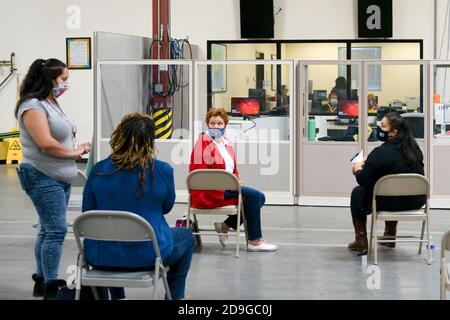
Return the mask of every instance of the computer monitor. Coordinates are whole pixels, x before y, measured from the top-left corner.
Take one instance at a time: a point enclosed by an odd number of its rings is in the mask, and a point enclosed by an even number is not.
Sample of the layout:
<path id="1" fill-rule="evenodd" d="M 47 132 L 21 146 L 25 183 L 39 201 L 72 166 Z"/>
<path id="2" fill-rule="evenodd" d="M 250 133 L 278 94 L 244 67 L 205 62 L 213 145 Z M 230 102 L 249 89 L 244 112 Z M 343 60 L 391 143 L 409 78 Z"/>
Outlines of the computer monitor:
<path id="1" fill-rule="evenodd" d="M 358 117 L 359 111 L 358 102 L 359 101 L 354 99 L 350 99 L 348 100 L 341 100 L 339 101 L 338 110 L 338 115 L 341 117 Z"/>
<path id="2" fill-rule="evenodd" d="M 327 90 L 313 90 L 313 101 L 316 100 L 323 100 L 328 99 Z"/>
<path id="3" fill-rule="evenodd" d="M 232 99 L 231 97 L 231 105 L 232 115 L 236 116 L 245 115 L 255 116 L 259 116 L 259 115 L 261 111 L 261 107 L 260 100 L 256 98 L 237 97 L 233 97 Z"/>
<path id="4" fill-rule="evenodd" d="M 415 138 L 424 138 L 424 114 L 415 112 L 416 113 L 407 113 L 401 114 L 401 117 L 409 124 L 411 132 Z"/>
<path id="5" fill-rule="evenodd" d="M 267 111 L 266 108 L 266 90 L 264 89 L 257 89 L 251 88 L 249 89 L 248 90 L 248 97 L 251 98 L 255 98 L 259 100 L 260 102 L 260 111 Z"/>

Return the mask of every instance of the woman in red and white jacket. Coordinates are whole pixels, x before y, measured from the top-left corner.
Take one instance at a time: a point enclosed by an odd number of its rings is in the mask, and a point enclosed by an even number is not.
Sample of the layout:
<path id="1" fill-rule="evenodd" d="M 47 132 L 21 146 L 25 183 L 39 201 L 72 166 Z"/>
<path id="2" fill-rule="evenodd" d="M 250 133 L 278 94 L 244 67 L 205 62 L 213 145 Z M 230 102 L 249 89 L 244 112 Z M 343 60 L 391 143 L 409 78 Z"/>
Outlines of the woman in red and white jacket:
<path id="1" fill-rule="evenodd" d="M 239 179 L 239 177 L 233 145 L 224 135 L 226 126 L 228 123 L 228 117 L 223 108 L 211 108 L 207 114 L 205 120 L 208 127 L 208 131 L 201 134 L 193 149 L 191 156 L 189 170 L 189 172 L 200 169 L 222 169 L 234 174 Z M 241 191 L 243 198 L 244 212 L 247 222 L 248 240 L 247 251 L 275 251 L 277 246 L 264 241 L 262 237 L 261 224 L 261 209 L 265 202 L 265 197 L 263 193 L 257 190 L 243 186 L 240 180 L 241 187 Z M 201 209 L 210 208 L 214 208 L 237 204 L 238 193 L 228 190 L 210 190 L 206 191 L 198 190 L 191 190 L 190 194 L 192 207 Z M 224 222 L 217 222 L 214 224 L 216 232 L 221 233 L 226 233 L 231 229 L 237 230 L 237 216 L 233 215 L 228 217 Z M 227 236 L 219 235 L 219 241 L 224 247 Z"/>

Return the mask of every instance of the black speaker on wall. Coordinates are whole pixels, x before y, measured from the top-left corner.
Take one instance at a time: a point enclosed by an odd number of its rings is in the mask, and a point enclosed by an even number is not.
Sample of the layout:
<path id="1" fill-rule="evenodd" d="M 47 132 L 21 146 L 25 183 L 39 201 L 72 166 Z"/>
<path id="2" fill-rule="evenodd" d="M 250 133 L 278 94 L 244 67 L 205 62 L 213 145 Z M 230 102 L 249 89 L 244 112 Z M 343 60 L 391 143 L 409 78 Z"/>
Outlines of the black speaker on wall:
<path id="1" fill-rule="evenodd" d="M 274 23 L 273 4 L 273 0 L 240 0 L 240 12 L 241 34 L 241 38 L 274 38 Z"/>

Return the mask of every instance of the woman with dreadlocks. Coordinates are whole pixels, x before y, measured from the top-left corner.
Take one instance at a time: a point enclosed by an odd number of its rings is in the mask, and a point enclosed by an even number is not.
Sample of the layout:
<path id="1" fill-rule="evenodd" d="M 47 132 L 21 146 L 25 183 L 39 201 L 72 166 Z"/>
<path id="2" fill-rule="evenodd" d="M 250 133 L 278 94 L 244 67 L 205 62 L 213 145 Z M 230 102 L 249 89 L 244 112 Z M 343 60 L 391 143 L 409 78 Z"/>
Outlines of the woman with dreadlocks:
<path id="1" fill-rule="evenodd" d="M 82 210 L 112 210 L 133 212 L 148 221 L 155 231 L 164 265 L 171 266 L 167 276 L 172 299 L 183 299 L 185 294 L 185 284 L 195 245 L 195 240 L 190 230 L 186 228 L 170 228 L 164 217 L 172 209 L 175 199 L 174 177 L 172 168 L 169 164 L 155 159 L 154 137 L 155 127 L 152 119 L 147 115 L 139 113 L 132 113 L 124 117 L 112 134 L 110 144 L 112 151 L 109 157 L 97 163 L 92 169 L 84 190 Z M 98 269 L 129 271 L 143 270 L 153 268 L 155 261 L 155 253 L 151 242 L 120 242 L 89 240 L 84 241 L 85 258 L 90 265 Z M 123 299 L 125 296 L 122 288 L 110 289 L 112 299 Z"/>

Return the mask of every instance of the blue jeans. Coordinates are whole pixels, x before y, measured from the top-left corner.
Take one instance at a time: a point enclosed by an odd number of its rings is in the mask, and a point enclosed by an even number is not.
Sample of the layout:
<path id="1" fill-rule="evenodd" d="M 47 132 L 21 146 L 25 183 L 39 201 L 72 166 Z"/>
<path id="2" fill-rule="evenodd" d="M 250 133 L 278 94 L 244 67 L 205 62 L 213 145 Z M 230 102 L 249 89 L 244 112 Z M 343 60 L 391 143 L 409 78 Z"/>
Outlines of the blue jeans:
<path id="1" fill-rule="evenodd" d="M 255 189 L 248 187 L 242 187 L 241 191 L 243 199 L 244 214 L 246 219 L 248 232 L 248 241 L 257 240 L 262 238 L 261 223 L 261 209 L 265 203 L 265 197 L 263 193 Z M 226 225 L 235 230 L 237 229 L 237 215 L 233 215 L 228 217 L 224 222 Z M 226 190 L 224 196 L 224 200 L 226 200 L 238 197 L 238 193 Z M 241 218 L 241 224 L 244 222 Z"/>
<path id="2" fill-rule="evenodd" d="M 191 230 L 183 227 L 178 227 L 174 228 L 171 228 L 174 246 L 171 254 L 163 259 L 164 266 L 169 266 L 169 270 L 167 274 L 167 278 L 171 295 L 173 300 L 182 300 L 185 296 L 185 288 L 187 275 L 191 264 L 192 257 L 195 247 L 195 239 Z M 125 298 L 125 293 L 123 288 L 111 288 L 109 289 L 112 300 Z"/>
<path id="3" fill-rule="evenodd" d="M 40 227 L 35 245 L 35 256 L 37 268 L 36 273 L 44 278 L 45 283 L 46 281 L 58 279 L 58 272 L 64 240 L 67 232 L 66 211 L 70 195 L 71 185 L 68 183 L 58 181 L 42 173 L 33 167 L 31 164 L 23 163 L 18 170 L 19 180 L 22 188 L 31 199 L 38 214 Z"/>

